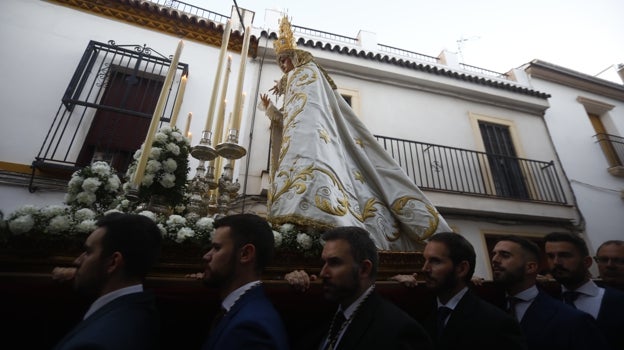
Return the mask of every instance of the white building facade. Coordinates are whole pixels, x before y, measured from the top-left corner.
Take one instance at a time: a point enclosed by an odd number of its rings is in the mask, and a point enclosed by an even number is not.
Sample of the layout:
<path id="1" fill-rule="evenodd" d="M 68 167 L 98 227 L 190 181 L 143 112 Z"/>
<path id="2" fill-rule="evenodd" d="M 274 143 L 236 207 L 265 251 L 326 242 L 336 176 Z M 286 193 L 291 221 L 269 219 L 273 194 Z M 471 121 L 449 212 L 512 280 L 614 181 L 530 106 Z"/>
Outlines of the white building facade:
<path id="1" fill-rule="evenodd" d="M 364 123 L 421 188 L 456 232 L 465 236 L 476 247 L 478 258 L 476 275 L 490 278 L 489 252 L 496 237 L 505 234 L 518 234 L 537 239 L 552 231 L 584 232 L 587 215 L 581 215 L 570 183 L 561 165 L 544 117 L 553 107 L 549 85 L 531 85 L 523 69 L 503 74 L 461 64 L 453 53 L 444 52 L 434 57 L 377 44 L 374 33 L 361 32 L 357 39 L 294 26 L 299 48 L 310 51 L 328 72 Z M 56 130 L 54 120 L 73 108 L 72 115 L 82 108 L 83 122 L 75 123 L 75 135 L 59 143 L 67 148 L 62 159 L 75 167 L 90 137 L 89 131 L 96 114 L 105 108 L 94 106 L 105 100 L 105 90 L 96 83 L 98 70 L 85 65 L 84 84 L 102 92 L 90 100 L 77 98 L 82 105 L 62 100 L 75 97 L 69 87 L 90 42 L 98 42 L 100 53 L 110 46 L 149 47 L 166 57 L 173 54 L 179 41 L 184 39 L 184 47 L 165 113 L 170 116 L 183 71 L 189 74 L 177 126 L 183 129 L 189 112 L 193 112 L 190 128 L 196 146 L 204 128 L 212 94 L 223 31 L 229 17 L 190 7 L 173 9 L 148 1 L 95 3 L 78 0 L 41 1 L 31 0 L 9 0 L 0 4 L 1 37 L 15 46 L 3 46 L 6 67 L 29 67 L 3 71 L 6 92 L 0 96 L 6 128 L 0 129 L 0 210 L 6 215 L 24 204 L 46 205 L 62 203 L 68 171 L 58 177 L 58 168 L 46 163 L 33 171 L 32 164 L 48 147 L 48 136 Z M 253 23 L 255 9 L 244 10 L 243 22 L 253 24 L 251 46 L 243 81 L 245 94 L 239 142 L 248 152 L 236 162 L 234 174 L 242 186 L 233 211 L 252 211 L 262 215 L 266 212 L 265 198 L 269 153 L 269 121 L 256 106 L 259 94 L 269 90 L 281 76 L 272 47 L 279 14 L 268 14 L 276 23 Z M 233 102 L 237 85 L 242 39 L 240 20 L 232 16 L 234 24 L 228 54 L 232 56 L 232 71 L 226 99 Z M 190 177 L 194 176 L 198 160 L 192 159 Z M 167 71 L 150 71 L 151 76 L 163 77 Z M 120 72 L 130 75 L 132 64 Z M 614 105 L 614 100 L 609 99 L 603 103 Z M 232 110 L 230 101 L 226 114 Z"/>

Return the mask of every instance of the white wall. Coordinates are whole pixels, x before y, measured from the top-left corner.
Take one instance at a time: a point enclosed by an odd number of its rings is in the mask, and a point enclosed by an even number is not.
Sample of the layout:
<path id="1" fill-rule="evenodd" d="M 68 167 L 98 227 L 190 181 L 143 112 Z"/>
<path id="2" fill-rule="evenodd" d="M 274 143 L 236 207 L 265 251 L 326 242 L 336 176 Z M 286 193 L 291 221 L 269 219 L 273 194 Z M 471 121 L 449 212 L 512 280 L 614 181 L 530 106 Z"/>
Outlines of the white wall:
<path id="1" fill-rule="evenodd" d="M 562 163 L 575 193 L 579 207 L 586 222 L 586 230 L 590 251 L 594 251 L 603 241 L 610 239 L 622 239 L 624 235 L 622 229 L 624 225 L 624 200 L 620 196 L 620 191 L 624 190 L 624 178 L 613 176 L 607 172 L 608 163 L 600 147 L 593 136 L 596 134 L 589 119 L 587 111 L 577 98 L 582 97 L 615 106 L 603 116 L 603 122 L 611 134 L 622 135 L 624 131 L 624 102 L 539 79 L 533 78 L 533 85 L 538 89 L 547 91 L 552 95 L 550 99 L 551 107 L 547 110 L 545 118 Z"/>

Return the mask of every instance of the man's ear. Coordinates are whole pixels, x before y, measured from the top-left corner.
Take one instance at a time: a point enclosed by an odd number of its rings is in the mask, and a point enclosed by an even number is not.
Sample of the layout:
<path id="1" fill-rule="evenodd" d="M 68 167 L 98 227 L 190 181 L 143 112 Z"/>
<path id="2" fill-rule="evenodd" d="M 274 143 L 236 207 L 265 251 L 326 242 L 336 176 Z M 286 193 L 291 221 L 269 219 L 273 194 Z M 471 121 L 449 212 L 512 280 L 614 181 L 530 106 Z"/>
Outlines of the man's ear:
<path id="1" fill-rule="evenodd" d="M 370 278 L 372 269 L 372 263 L 370 260 L 366 259 L 359 264 L 360 266 L 359 268 L 360 272 L 359 273 L 361 278 Z"/>
<path id="2" fill-rule="evenodd" d="M 112 273 L 115 271 L 120 271 L 125 263 L 125 262 L 124 258 L 121 252 L 117 251 L 115 251 L 108 259 L 107 267 L 107 271 L 108 273 Z"/>
<path id="3" fill-rule="evenodd" d="M 525 264 L 525 272 L 529 274 L 537 274 L 539 271 L 539 263 L 535 261 L 530 261 Z"/>
<path id="4" fill-rule="evenodd" d="M 240 250 L 240 262 L 243 264 L 247 263 L 252 262 L 255 260 L 256 254 L 256 249 L 254 245 L 249 243 L 243 246 Z"/>
<path id="5" fill-rule="evenodd" d="M 455 266 L 455 270 L 458 277 L 462 280 L 466 280 L 470 266 L 469 267 L 469 262 L 465 260 L 464 260 Z"/>

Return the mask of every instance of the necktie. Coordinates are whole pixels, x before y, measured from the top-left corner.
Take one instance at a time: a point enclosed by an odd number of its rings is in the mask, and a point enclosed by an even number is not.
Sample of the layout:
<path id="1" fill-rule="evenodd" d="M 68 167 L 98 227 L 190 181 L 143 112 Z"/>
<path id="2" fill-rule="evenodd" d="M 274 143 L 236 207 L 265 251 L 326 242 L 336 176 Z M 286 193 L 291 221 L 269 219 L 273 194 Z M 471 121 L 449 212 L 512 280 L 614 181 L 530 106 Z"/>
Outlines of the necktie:
<path id="1" fill-rule="evenodd" d="M 516 305 L 521 299 L 515 297 L 509 296 L 507 299 L 507 310 L 508 314 L 512 315 L 513 317 L 517 319 L 516 309 Z"/>
<path id="2" fill-rule="evenodd" d="M 343 312 L 340 309 L 335 315 L 330 326 L 329 334 L 328 336 L 326 349 L 334 349 L 338 339 L 339 334 L 342 329 L 346 319 Z"/>
<path id="3" fill-rule="evenodd" d="M 578 297 L 580 294 L 580 292 L 574 291 L 566 291 L 562 293 L 562 298 L 564 302 L 565 303 L 575 308 L 576 308 L 574 302 Z"/>
<path id="4" fill-rule="evenodd" d="M 437 317 L 437 324 L 438 338 L 440 338 L 444 329 L 445 325 L 445 321 L 446 319 L 450 314 L 453 310 L 450 308 L 443 306 L 442 306 L 438 308 Z"/>
<path id="5" fill-rule="evenodd" d="M 223 318 L 227 311 L 225 308 L 221 307 L 220 309 L 215 315 L 211 323 L 210 330 L 211 331 L 213 330 L 222 318 Z"/>

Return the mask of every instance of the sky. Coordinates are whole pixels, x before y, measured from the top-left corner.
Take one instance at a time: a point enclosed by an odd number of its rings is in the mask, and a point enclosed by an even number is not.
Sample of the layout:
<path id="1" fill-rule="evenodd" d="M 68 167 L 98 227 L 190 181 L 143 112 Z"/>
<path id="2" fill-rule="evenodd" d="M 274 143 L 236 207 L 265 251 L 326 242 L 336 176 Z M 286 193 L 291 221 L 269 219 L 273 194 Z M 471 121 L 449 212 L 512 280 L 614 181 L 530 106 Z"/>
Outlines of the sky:
<path id="1" fill-rule="evenodd" d="M 254 27 L 263 27 L 266 9 L 286 11 L 293 24 L 349 37 L 357 37 L 360 30 L 376 33 L 378 43 L 431 56 L 437 56 L 444 50 L 458 53 L 462 63 L 503 73 L 536 59 L 545 61 L 586 74 L 621 83 L 614 67 L 624 62 L 624 0 L 470 0 L 397 0 L 375 1 L 318 0 L 312 1 L 290 0 L 236 0 L 238 6 L 255 12 Z M 226 0 L 185 0 L 190 4 L 228 16 L 235 2 Z"/>

